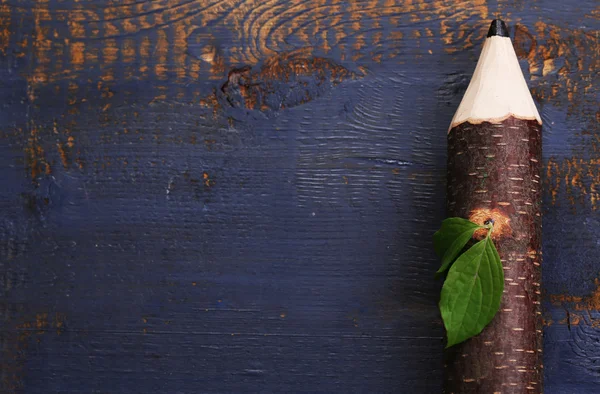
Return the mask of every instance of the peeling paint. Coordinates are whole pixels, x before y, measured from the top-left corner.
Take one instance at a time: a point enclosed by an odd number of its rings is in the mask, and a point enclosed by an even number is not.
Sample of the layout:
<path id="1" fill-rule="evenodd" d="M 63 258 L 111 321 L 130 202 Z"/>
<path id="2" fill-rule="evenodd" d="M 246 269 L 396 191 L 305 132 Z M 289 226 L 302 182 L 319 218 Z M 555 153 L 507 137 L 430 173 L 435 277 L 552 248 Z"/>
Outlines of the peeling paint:
<path id="1" fill-rule="evenodd" d="M 11 34 L 11 27 L 12 15 L 11 10 L 8 4 L 4 3 L 0 5 L 0 53 L 5 56 L 7 52 L 9 46 Z"/>
<path id="2" fill-rule="evenodd" d="M 233 107 L 244 107 L 251 110 L 269 111 L 276 111 L 306 103 L 321 95 L 325 89 L 334 86 L 347 79 L 356 79 L 363 76 L 345 68 L 328 59 L 311 56 L 308 50 L 298 50 L 290 53 L 286 53 L 267 59 L 259 70 L 253 71 L 250 66 L 234 69 L 229 73 L 228 80 L 221 89 L 227 103 Z M 278 92 L 286 92 L 279 96 Z"/>
<path id="3" fill-rule="evenodd" d="M 574 208 L 576 205 L 589 206 L 595 211 L 600 207 L 600 158 L 585 159 L 573 157 L 560 160 L 551 157 L 546 164 L 546 173 L 545 184 L 547 192 L 550 193 L 552 205 L 556 205 L 562 199 L 566 199 Z"/>
<path id="4" fill-rule="evenodd" d="M 532 29 L 522 25 L 517 25 L 515 31 L 515 47 L 520 58 L 528 61 L 533 96 L 539 101 L 546 102 L 562 102 L 565 98 L 570 104 L 568 108 L 568 114 L 585 120 L 584 127 L 589 131 L 599 134 L 598 122 L 594 119 L 597 108 L 597 99 L 593 86 L 600 82 L 600 78 L 597 72 L 600 67 L 600 36 L 591 30 L 576 28 L 566 28 L 538 21 Z"/>
<path id="5" fill-rule="evenodd" d="M 46 158 L 46 155 L 41 143 L 39 134 L 40 130 L 36 125 L 32 124 L 31 123 L 28 137 L 27 138 L 27 144 L 24 149 L 27 166 L 31 180 L 36 183 L 39 176 L 43 174 L 49 175 L 52 171 L 50 163 Z"/>
<path id="6" fill-rule="evenodd" d="M 596 288 L 589 296 L 575 296 L 563 294 L 564 295 L 550 295 L 550 300 L 554 305 L 567 306 L 571 307 L 574 311 L 600 311 L 600 278 L 596 278 L 594 281 Z M 597 324 L 600 326 L 600 319 Z"/>
<path id="7" fill-rule="evenodd" d="M 44 334 L 52 332 L 59 336 L 64 332 L 67 319 L 66 314 L 57 312 L 41 312 L 36 314 L 33 318 L 25 321 L 14 326 L 14 328 L 5 332 L 6 337 L 3 342 L 3 352 L 5 357 L 2 360 L 0 376 L 3 390 L 22 390 L 24 387 L 24 368 L 28 350 L 32 346 L 35 338 L 36 345 L 41 343 Z"/>

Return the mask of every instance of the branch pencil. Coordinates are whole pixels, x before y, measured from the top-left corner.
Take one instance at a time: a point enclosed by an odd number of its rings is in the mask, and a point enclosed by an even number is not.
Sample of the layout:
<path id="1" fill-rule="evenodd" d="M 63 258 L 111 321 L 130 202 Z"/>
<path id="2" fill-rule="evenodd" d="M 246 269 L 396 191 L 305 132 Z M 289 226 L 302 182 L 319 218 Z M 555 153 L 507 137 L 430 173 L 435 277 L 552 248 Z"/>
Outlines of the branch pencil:
<path id="1" fill-rule="evenodd" d="M 541 226 L 541 193 L 540 170 L 542 141 L 541 136 L 541 120 L 522 73 L 505 24 L 500 20 L 493 20 L 472 79 L 448 130 L 448 216 L 467 218 L 474 223 L 483 224 L 491 219 L 494 223 L 493 239 L 501 259 L 505 278 L 505 288 L 499 312 L 481 334 L 449 349 L 446 354 L 445 393 L 542 393 L 542 344 L 540 300 Z"/>

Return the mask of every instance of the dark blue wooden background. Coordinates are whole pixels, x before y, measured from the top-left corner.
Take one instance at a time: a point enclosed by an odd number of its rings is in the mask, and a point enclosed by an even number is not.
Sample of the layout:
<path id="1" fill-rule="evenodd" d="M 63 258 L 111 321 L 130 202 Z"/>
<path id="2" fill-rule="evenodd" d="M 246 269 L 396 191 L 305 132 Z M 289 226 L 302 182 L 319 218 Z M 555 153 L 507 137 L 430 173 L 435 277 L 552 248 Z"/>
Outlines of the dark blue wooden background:
<path id="1" fill-rule="evenodd" d="M 443 332 L 436 305 L 441 285 L 432 278 L 438 264 L 431 247 L 431 235 L 445 215 L 446 130 L 473 71 L 488 24 L 497 13 L 508 22 L 525 75 L 544 120 L 544 346 L 546 393 L 600 393 L 600 76 L 600 4 L 595 0 L 484 1 L 204 0 L 117 1 L 0 0 L 0 347 L 1 392 L 39 393 L 124 393 L 359 392 L 433 393 L 441 391 Z"/>

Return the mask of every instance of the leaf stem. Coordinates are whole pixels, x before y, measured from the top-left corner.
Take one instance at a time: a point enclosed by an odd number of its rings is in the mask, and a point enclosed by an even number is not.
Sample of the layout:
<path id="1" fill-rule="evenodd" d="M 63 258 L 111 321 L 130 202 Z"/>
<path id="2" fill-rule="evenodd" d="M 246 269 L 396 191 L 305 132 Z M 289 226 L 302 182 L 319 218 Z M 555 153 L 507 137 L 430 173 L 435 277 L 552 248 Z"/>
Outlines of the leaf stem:
<path id="1" fill-rule="evenodd" d="M 491 235 L 493 231 L 494 226 L 494 222 L 491 218 L 490 220 L 486 222 L 484 228 L 487 228 L 488 230 L 488 234 L 487 232 L 486 238 L 489 238 Z"/>

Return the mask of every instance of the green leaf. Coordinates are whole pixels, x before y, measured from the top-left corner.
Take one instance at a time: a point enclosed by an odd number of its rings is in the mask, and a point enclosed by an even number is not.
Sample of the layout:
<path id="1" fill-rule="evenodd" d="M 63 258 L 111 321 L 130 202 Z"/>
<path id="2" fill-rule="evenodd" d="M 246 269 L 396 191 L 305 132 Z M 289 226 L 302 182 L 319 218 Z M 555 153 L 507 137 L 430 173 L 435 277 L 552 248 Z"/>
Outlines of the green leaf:
<path id="1" fill-rule="evenodd" d="M 441 228 L 434 234 L 433 238 L 435 251 L 442 260 L 442 264 L 436 275 L 440 274 L 447 270 L 450 265 L 455 259 L 473 235 L 476 230 L 483 227 L 464 219 L 455 217 L 445 219 L 442 223 Z"/>
<path id="2" fill-rule="evenodd" d="M 439 306 L 447 333 L 448 341 L 447 347 L 452 346 L 480 333 L 483 329 L 493 318 L 499 309 L 504 287 L 504 274 L 498 253 L 489 236 L 474 245 L 457 259 L 450 269 L 442 289 Z"/>

